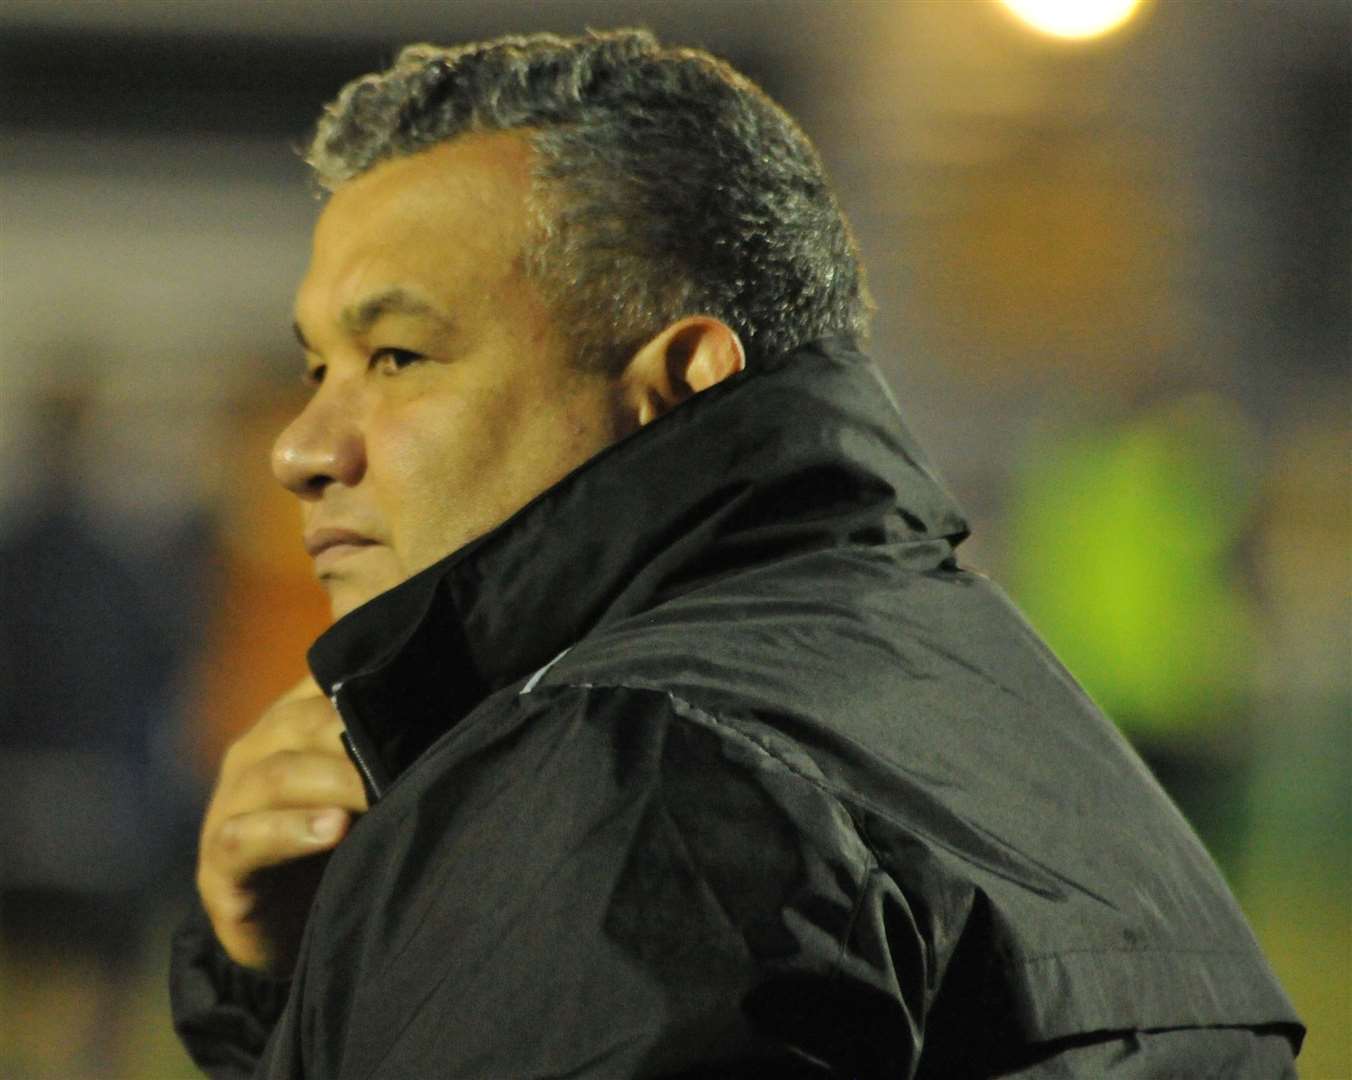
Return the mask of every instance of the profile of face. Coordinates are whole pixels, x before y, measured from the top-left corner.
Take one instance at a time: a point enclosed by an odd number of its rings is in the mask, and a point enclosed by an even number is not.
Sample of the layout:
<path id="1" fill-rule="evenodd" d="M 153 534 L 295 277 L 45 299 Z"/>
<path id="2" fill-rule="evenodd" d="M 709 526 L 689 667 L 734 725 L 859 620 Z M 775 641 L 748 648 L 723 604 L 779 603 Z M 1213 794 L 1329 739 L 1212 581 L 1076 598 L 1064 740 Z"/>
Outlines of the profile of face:
<path id="1" fill-rule="evenodd" d="M 302 504 L 305 543 L 337 618 L 498 525 L 525 503 L 641 422 L 616 378 L 580 370 L 571 362 L 565 334 L 523 271 L 532 149 L 518 134 L 469 134 L 408 157 L 387 160 L 336 189 L 316 225 L 312 258 L 297 295 L 295 314 L 313 393 L 273 447 L 273 472 Z"/>

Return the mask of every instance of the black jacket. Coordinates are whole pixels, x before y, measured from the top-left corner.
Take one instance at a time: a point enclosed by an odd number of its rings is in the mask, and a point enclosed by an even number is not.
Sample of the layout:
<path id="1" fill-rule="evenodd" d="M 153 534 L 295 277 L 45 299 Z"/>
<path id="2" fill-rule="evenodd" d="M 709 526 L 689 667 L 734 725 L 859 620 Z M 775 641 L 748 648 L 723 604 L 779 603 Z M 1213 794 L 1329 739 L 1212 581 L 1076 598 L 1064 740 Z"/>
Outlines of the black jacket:
<path id="1" fill-rule="evenodd" d="M 871 363 L 839 342 L 823 342 L 720 383 L 586 464 L 494 531 L 339 621 L 311 650 L 313 672 L 335 699 L 374 801 L 326 867 L 291 986 L 255 977 L 227 962 L 198 913 L 176 940 L 175 1024 L 198 1061 L 218 1074 L 283 1077 L 1034 1076 L 1049 1053 L 1087 1075 L 1220 1075 L 1281 1075 L 1303 1031 L 1210 858 L 1137 758 L 993 584 L 954 561 L 967 526 L 921 459 Z"/>

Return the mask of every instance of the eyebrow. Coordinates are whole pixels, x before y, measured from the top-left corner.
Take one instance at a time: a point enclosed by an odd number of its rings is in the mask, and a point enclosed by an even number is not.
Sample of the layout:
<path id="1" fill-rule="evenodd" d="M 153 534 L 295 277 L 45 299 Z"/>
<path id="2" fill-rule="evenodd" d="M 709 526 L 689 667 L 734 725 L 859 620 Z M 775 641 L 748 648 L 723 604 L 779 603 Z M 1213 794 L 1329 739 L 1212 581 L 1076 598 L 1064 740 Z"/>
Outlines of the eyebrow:
<path id="1" fill-rule="evenodd" d="M 455 328 L 452 319 L 420 294 L 400 286 L 395 286 L 380 291 L 353 303 L 344 308 L 339 317 L 344 328 L 352 337 L 364 334 L 383 317 L 393 314 L 425 319 L 440 325 L 446 332 Z M 298 321 L 293 321 L 292 327 L 299 344 L 307 351 L 315 351 L 309 344 Z"/>

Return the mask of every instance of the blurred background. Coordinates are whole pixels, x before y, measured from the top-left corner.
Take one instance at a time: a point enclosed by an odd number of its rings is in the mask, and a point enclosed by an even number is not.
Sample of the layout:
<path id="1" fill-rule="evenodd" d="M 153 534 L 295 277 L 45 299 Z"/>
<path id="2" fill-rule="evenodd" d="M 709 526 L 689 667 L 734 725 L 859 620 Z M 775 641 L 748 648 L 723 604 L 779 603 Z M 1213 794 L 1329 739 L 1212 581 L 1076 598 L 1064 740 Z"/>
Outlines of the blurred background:
<path id="1" fill-rule="evenodd" d="M 7 0 L 0 8 L 0 844 L 0 1076 L 173 1078 L 193 1074 L 169 1029 L 165 976 L 169 931 L 189 899 L 196 825 L 222 746 L 302 673 L 305 648 L 325 623 L 325 607 L 300 548 L 296 516 L 267 473 L 267 446 L 301 395 L 289 310 L 317 207 L 293 148 L 346 79 L 387 64 L 400 44 L 634 24 L 726 56 L 793 112 L 820 147 L 858 234 L 879 308 L 873 347 L 913 428 L 975 524 L 964 562 L 998 579 L 1141 750 L 1214 851 L 1311 1031 L 1301 1061 L 1306 1078 L 1352 1078 L 1352 761 L 1349 597 L 1352 573 L 1348 347 L 1352 344 L 1352 8 L 1342 0 L 1154 0 L 1100 35 L 1060 36 L 1036 29 L 998 0 L 469 0 L 429 2 L 178 0 Z"/>

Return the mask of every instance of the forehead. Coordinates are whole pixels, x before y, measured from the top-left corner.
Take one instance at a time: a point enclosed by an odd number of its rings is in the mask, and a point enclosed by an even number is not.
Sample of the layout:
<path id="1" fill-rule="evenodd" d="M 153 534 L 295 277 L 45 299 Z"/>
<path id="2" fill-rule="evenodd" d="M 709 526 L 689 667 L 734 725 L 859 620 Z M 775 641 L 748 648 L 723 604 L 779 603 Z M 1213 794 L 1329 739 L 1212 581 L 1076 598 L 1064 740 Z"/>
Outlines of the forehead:
<path id="1" fill-rule="evenodd" d="M 370 289 L 410 284 L 435 296 L 460 290 L 479 278 L 486 284 L 515 271 L 527 233 L 527 205 L 534 154 L 524 134 L 490 133 L 464 135 L 410 156 L 387 160 L 337 188 L 316 223 L 311 263 L 297 298 L 297 308 L 348 304 Z"/>

